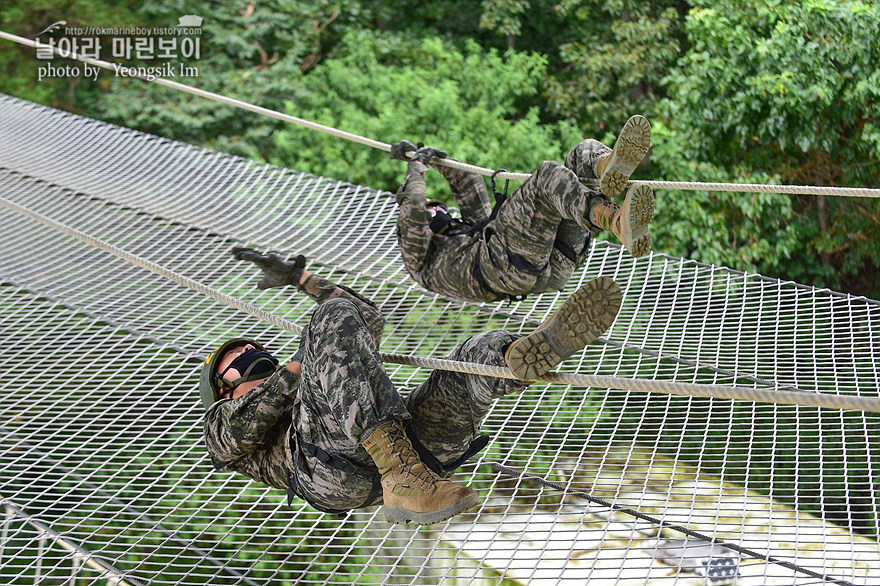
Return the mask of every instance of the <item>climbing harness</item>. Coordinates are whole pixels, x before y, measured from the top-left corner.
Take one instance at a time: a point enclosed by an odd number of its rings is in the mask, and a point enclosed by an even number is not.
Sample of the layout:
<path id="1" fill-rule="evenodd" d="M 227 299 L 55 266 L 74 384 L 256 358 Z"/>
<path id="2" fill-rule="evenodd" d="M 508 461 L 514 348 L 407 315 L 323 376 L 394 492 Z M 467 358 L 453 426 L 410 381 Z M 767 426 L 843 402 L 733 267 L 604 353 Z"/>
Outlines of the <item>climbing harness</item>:
<path id="1" fill-rule="evenodd" d="M 495 205 L 494 205 L 488 221 L 492 221 L 496 217 L 501 206 L 507 199 L 509 183 L 509 179 L 505 180 L 504 192 L 500 193 L 497 191 L 495 183 L 495 176 L 506 171 L 505 169 L 496 169 L 490 176 L 490 184 L 492 193 L 495 199 Z"/>

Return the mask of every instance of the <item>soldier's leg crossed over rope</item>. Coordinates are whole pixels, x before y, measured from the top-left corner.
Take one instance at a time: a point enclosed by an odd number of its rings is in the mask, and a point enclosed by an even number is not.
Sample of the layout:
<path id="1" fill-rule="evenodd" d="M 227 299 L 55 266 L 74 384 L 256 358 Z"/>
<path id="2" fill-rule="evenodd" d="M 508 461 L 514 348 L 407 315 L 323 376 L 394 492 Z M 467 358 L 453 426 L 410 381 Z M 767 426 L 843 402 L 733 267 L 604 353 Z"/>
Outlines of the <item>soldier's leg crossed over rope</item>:
<path id="1" fill-rule="evenodd" d="M 406 398 L 406 405 L 412 416 L 410 426 L 421 442 L 444 465 L 448 465 L 462 456 L 479 433 L 482 422 L 496 399 L 523 390 L 526 385 L 522 381 L 439 370 L 434 370 L 429 377 Z M 449 355 L 448 359 L 500 366 L 505 366 L 504 353 L 507 347 L 520 336 L 501 330 L 495 330 L 471 337 Z"/>
<path id="2" fill-rule="evenodd" d="M 589 246 L 590 231 L 574 221 L 565 219 L 560 222 L 556 236 L 554 253 L 551 257 L 551 275 L 548 290 L 562 289 L 575 269 L 585 261 Z M 595 162 L 601 155 L 610 153 L 612 149 L 595 139 L 586 139 L 571 149 L 564 162 L 564 166 L 569 169 L 588 186 L 598 186 L 599 179 L 595 172 Z"/>
<path id="3" fill-rule="evenodd" d="M 494 401 L 508 394 L 522 391 L 530 380 L 534 380 L 573 354 L 591 343 L 611 326 L 620 308 L 622 296 L 619 286 L 609 277 L 600 277 L 587 283 L 563 302 L 550 318 L 524 337 L 500 329 L 471 337 L 449 355 L 447 359 L 497 366 L 507 366 L 522 380 L 508 379 L 440 370 L 436 370 L 406 398 L 406 406 L 412 417 L 410 426 L 422 443 L 444 465 L 450 464 L 466 453 L 471 443 L 479 434 L 480 428 Z"/>
<path id="4" fill-rule="evenodd" d="M 565 160 L 565 166 L 573 171 L 579 178 L 592 185 L 598 185 L 598 190 L 609 197 L 617 197 L 623 195 L 629 186 L 629 178 L 648 153 L 651 141 L 651 125 L 643 116 L 635 115 L 629 119 L 618 136 L 613 149 L 594 139 L 586 139 L 571 149 Z"/>
<path id="5" fill-rule="evenodd" d="M 596 172 L 595 165 L 597 160 L 600 156 L 608 154 L 612 152 L 611 148 L 594 139 L 585 139 L 570 150 L 564 162 L 564 166 L 574 172 L 583 181 L 598 190 L 599 177 Z"/>
<path id="6" fill-rule="evenodd" d="M 624 195 L 624 202 L 620 205 L 607 201 L 591 210 L 590 220 L 598 228 L 613 232 L 634 257 L 639 257 L 648 253 L 652 246 L 652 237 L 647 229 L 654 215 L 654 191 L 646 185 L 631 185 L 628 178 L 647 154 L 651 141 L 650 125 L 644 117 L 636 115 L 630 118 L 619 135 L 613 150 L 593 139 L 587 139 L 572 148 L 565 160 L 565 166 L 570 169 L 582 180 L 609 197 Z"/>

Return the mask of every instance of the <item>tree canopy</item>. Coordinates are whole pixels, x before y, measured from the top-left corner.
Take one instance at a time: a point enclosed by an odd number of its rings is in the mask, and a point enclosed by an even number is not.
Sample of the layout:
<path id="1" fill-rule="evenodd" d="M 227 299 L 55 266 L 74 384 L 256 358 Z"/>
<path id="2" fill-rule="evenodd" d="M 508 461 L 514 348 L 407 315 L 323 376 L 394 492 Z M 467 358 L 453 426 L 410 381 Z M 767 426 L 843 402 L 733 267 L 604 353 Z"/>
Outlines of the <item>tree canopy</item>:
<path id="1" fill-rule="evenodd" d="M 649 161 L 637 170 L 635 178 L 877 187 L 880 183 L 880 70 L 880 10 L 870 1 L 693 0 L 689 2 L 616 0 L 496 0 L 429 3 L 411 1 L 251 0 L 239 4 L 162 0 L 124 9 L 108 2 L 12 0 L 0 15 L 0 29 L 33 38 L 55 21 L 66 20 L 69 26 L 170 26 L 184 13 L 203 17 L 202 55 L 186 64 L 197 67 L 198 77 L 176 80 L 386 142 L 407 138 L 441 147 L 457 159 L 487 167 L 530 172 L 544 159 L 560 160 L 581 137 L 594 137 L 610 144 L 629 115 L 642 112 L 652 121 L 655 138 Z M 874 199 L 662 190 L 656 194 L 655 251 L 880 298 L 880 202 Z M 0 46 L 1 91 L 27 99 L 67 109 L 140 130 L 306 171 L 383 189 L 395 190 L 404 172 L 402 164 L 373 149 L 108 72 L 97 78 L 51 78 L 37 82 L 33 51 L 4 41 Z M 434 176 L 429 188 L 443 198 L 443 182 Z"/>

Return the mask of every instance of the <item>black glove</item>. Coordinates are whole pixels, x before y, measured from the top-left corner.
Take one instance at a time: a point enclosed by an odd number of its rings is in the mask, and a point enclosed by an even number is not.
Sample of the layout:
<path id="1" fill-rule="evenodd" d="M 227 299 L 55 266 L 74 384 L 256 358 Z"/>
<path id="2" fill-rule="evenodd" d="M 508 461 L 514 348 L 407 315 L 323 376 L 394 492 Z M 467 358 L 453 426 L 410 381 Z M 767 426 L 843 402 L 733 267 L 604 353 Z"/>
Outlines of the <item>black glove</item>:
<path id="1" fill-rule="evenodd" d="M 436 158 L 440 159 L 444 158 L 448 155 L 443 151 L 434 147 L 426 146 L 420 141 L 417 146 L 418 147 L 414 155 L 410 160 L 413 161 L 418 161 L 423 164 L 427 165 L 431 158 Z"/>
<path id="2" fill-rule="evenodd" d="M 298 284 L 306 264 L 306 258 L 302 255 L 298 255 L 293 262 L 284 261 L 280 255 L 273 253 L 262 255 L 250 248 L 234 247 L 232 253 L 235 259 L 253 262 L 263 271 L 264 275 L 257 285 L 260 290 Z"/>
<path id="3" fill-rule="evenodd" d="M 444 158 L 448 155 L 443 151 L 433 147 L 426 147 L 423 142 L 419 142 L 417 146 L 406 140 L 402 140 L 392 145 L 390 155 L 392 159 L 408 161 L 417 160 L 425 165 L 432 158 Z M 411 158 L 405 154 L 409 152 L 415 153 Z"/>
<path id="4" fill-rule="evenodd" d="M 403 140 L 395 143 L 391 146 L 390 157 L 391 159 L 409 161 L 410 159 L 406 153 L 411 152 L 415 152 L 417 148 L 414 144 L 406 140 Z"/>

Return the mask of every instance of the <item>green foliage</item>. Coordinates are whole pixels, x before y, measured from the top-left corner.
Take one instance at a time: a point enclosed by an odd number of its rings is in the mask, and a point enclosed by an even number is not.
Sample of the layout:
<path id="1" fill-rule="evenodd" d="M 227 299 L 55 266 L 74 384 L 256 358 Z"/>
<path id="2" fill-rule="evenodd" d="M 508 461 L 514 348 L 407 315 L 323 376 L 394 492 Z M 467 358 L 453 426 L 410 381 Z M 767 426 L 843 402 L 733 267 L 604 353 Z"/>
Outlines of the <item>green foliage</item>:
<path id="1" fill-rule="evenodd" d="M 522 34 L 523 22 L 532 3 L 528 0 L 484 0 L 483 5 L 484 11 L 480 19 L 480 27 L 493 30 L 498 34 L 510 39 L 507 44 L 513 45 L 512 37 L 518 37 Z"/>
<path id="2" fill-rule="evenodd" d="M 684 180 L 704 180 L 714 174 L 719 180 L 761 182 L 761 176 L 786 184 L 872 186 L 880 184 L 878 137 L 880 78 L 875 65 L 880 59 L 880 9 L 869 3 L 826 0 L 797 3 L 752 0 L 748 2 L 697 2 L 686 21 L 690 49 L 667 78 L 669 98 L 660 110 L 669 121 L 662 145 L 653 158 L 666 176 Z M 788 206 L 757 199 L 766 204 L 752 217 L 731 196 L 719 195 L 703 202 L 687 194 L 668 193 L 657 215 L 678 225 L 659 227 L 667 250 L 679 255 L 698 250 L 692 257 L 709 262 L 720 256 L 730 256 L 729 266 L 857 292 L 877 297 L 880 292 L 880 278 L 873 269 L 880 261 L 880 201 L 839 198 L 794 197 Z M 713 217 L 726 216 L 728 238 L 723 238 L 724 231 L 707 227 L 706 217 Z M 734 247 L 736 254 L 711 254 L 709 248 Z M 740 255 L 743 239 L 752 233 L 744 255 Z M 691 174 L 676 159 L 690 161 Z M 709 247 L 697 241 L 701 236 Z"/>
<path id="3" fill-rule="evenodd" d="M 309 2 L 292 2 L 278 1 L 240 6 L 221 3 L 205 4 L 167 0 L 145 6 L 145 14 L 153 22 L 166 22 L 182 14 L 193 13 L 203 16 L 202 57 L 190 64 L 198 68 L 199 78 L 176 80 L 183 83 L 275 110 L 283 110 L 284 100 L 296 97 L 301 87 L 302 72 L 321 60 L 327 39 L 333 38 L 328 29 L 334 22 L 335 6 L 321 0 Z M 114 78 L 98 109 L 102 118 L 127 126 L 179 140 L 200 144 L 242 156 L 265 161 L 274 155 L 273 133 L 283 126 L 282 122 L 203 99 L 183 95 L 179 92 L 133 79 Z"/>
<path id="4" fill-rule="evenodd" d="M 57 57 L 50 61 L 36 61 L 36 50 L 4 40 L 0 40 L 0 91 L 27 100 L 79 112 L 88 112 L 91 106 L 99 99 L 104 87 L 80 76 L 48 77 L 38 80 L 38 68 L 49 63 L 55 66 L 76 65 L 74 61 Z M 110 3 L 75 0 L 58 1 L 54 0 L 4 0 L 0 14 L 0 30 L 30 39 L 38 38 L 39 34 L 55 22 L 63 20 L 71 27 L 94 25 L 121 26 L 140 24 L 136 13 L 125 6 L 116 6 Z M 63 36 L 60 30 L 53 34 L 47 33 L 39 36 L 43 42 Z"/>
<path id="5" fill-rule="evenodd" d="M 791 226 L 794 210 L 792 196 L 763 193 L 676 191 L 670 190 L 658 193 L 656 200 L 657 221 L 652 227 L 656 248 L 683 257 L 752 272 L 781 272 L 787 261 L 798 248 L 801 236 L 798 226 Z M 709 162 L 694 160 L 684 156 L 682 145 L 666 125 L 656 122 L 653 126 L 653 149 L 652 160 L 665 176 L 691 181 L 771 183 L 772 177 L 747 172 L 741 169 L 726 170 Z"/>
<path id="6" fill-rule="evenodd" d="M 675 64 L 680 52 L 686 5 L 672 0 L 647 3 L 630 0 L 603 1 L 595 0 L 490 0 L 482 3 L 483 11 L 480 17 L 480 28 L 491 31 L 496 41 L 503 39 L 507 46 L 522 51 L 542 54 L 548 59 L 548 72 L 540 99 L 533 104 L 540 107 L 542 121 L 564 120 L 576 124 L 585 136 L 596 136 L 602 132 L 616 132 L 632 113 L 653 114 L 656 101 L 665 94 L 660 80 Z"/>
<path id="7" fill-rule="evenodd" d="M 289 60 L 306 69 L 318 59 L 333 38 L 328 29 L 336 19 L 338 6 L 326 0 L 274 0 L 236 4 L 216 1 L 207 3 L 190 0 L 163 0 L 143 5 L 143 14 L 151 19 L 164 21 L 182 14 L 198 14 L 204 18 L 202 27 L 206 42 L 210 49 L 209 58 L 212 69 L 217 72 L 228 72 L 251 68 L 261 70 L 284 60 Z"/>
<path id="8" fill-rule="evenodd" d="M 877 155 L 876 128 L 880 105 L 880 74 L 875 67 L 880 57 L 880 9 L 864 3 L 827 0 L 801 3 L 771 2 L 699 2 L 687 19 L 687 30 L 692 46 L 678 68 L 669 75 L 671 95 L 688 119 L 694 149 L 711 158 L 727 160 L 732 145 L 743 155 L 758 148 L 765 157 L 780 153 L 807 154 L 815 150 L 840 153 L 844 159 L 862 159 Z M 861 140 L 861 132 L 867 126 L 870 140 Z"/>
<path id="9" fill-rule="evenodd" d="M 679 2 L 669 0 L 648 3 L 629 0 L 611 3 L 598 1 L 580 2 L 563 0 L 557 8 L 571 31 L 558 46 L 561 68 L 549 79 L 545 95 L 548 113 L 558 118 L 577 122 L 581 128 L 595 128 L 616 132 L 633 113 L 652 115 L 657 97 L 663 95 L 661 79 L 674 66 L 680 52 L 678 33 L 682 28 L 683 15 L 678 12 Z"/>
<path id="10" fill-rule="evenodd" d="M 359 33 L 346 39 L 336 57 L 326 60 L 318 70 L 302 79 L 307 90 L 299 101 L 288 101 L 288 113 L 389 144 L 405 138 L 444 148 L 451 157 L 484 167 L 533 170 L 543 159 L 560 160 L 578 137 L 573 127 L 567 124 L 541 125 L 535 108 L 522 113 L 517 107 L 518 100 L 538 95 L 545 72 L 545 61 L 541 56 L 512 52 L 501 55 L 495 50 L 485 51 L 471 41 L 461 51 L 435 38 L 416 43 Z M 337 138 L 297 127 L 290 127 L 276 134 L 279 158 L 275 161 L 301 170 L 394 191 L 406 170 L 402 162 L 389 160 L 387 153 L 341 141 Z"/>

